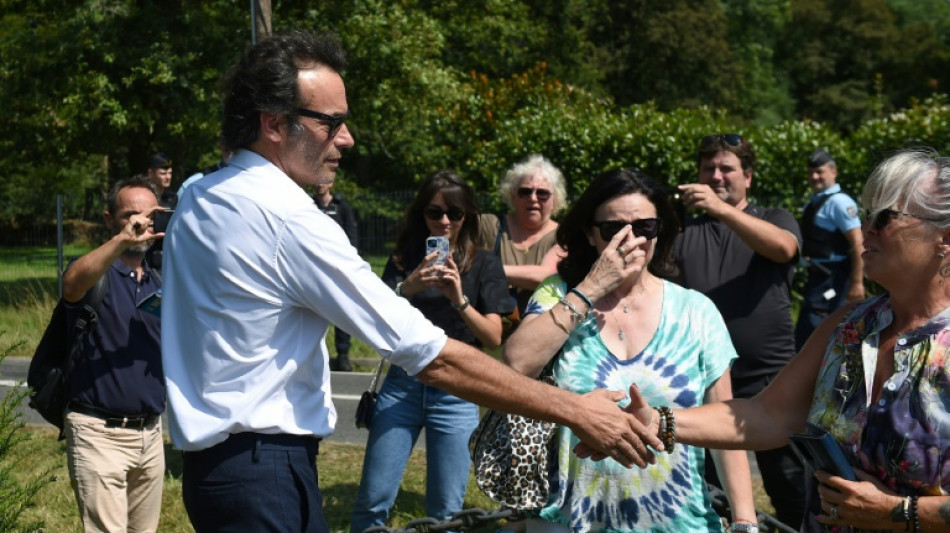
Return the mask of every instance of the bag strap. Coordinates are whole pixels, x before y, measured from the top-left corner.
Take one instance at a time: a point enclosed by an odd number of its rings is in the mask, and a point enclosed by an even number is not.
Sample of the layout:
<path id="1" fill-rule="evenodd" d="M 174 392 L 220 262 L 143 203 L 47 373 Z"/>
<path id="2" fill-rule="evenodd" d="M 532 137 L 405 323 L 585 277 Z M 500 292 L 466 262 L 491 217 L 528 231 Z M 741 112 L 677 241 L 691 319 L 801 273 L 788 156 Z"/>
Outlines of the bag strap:
<path id="1" fill-rule="evenodd" d="M 73 366 L 75 356 L 82 348 L 81 343 L 85 333 L 98 322 L 97 311 L 109 288 L 108 274 L 105 274 L 96 281 L 93 287 L 89 289 L 82 299 L 82 308 L 78 317 L 72 326 L 69 345 L 67 355 L 61 367 L 64 376 L 67 380 Z"/>
<path id="2" fill-rule="evenodd" d="M 385 359 L 381 358 L 375 370 L 374 376 L 372 380 L 370 385 L 369 390 L 375 393 L 377 388 L 378 383 L 385 360 Z"/>
<path id="3" fill-rule="evenodd" d="M 495 255 L 500 257 L 500 249 L 502 237 L 503 233 L 507 233 L 507 223 L 505 214 L 497 214 L 496 216 L 498 224 L 495 243 L 493 252 Z"/>

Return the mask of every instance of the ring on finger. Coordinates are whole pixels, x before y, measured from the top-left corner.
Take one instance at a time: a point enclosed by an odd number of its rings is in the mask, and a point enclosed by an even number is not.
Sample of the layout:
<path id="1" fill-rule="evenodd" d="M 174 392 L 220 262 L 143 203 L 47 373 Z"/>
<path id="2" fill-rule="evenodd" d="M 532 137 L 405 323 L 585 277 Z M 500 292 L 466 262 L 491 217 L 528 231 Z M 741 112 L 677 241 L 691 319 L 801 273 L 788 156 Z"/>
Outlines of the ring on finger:
<path id="1" fill-rule="evenodd" d="M 836 520 L 840 520 L 839 511 L 839 507 L 836 503 L 831 506 L 831 515 L 832 519 Z"/>
<path id="2" fill-rule="evenodd" d="M 617 251 L 620 256 L 624 256 L 626 253 L 626 249 L 622 245 L 617 248 Z"/>

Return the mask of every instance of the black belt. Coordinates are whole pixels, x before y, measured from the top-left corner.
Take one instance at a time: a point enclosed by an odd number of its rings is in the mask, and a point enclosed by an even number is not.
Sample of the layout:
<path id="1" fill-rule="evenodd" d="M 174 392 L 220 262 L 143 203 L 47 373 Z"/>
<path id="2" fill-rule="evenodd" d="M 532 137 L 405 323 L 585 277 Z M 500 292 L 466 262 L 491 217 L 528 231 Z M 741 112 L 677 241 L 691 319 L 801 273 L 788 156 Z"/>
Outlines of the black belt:
<path id="1" fill-rule="evenodd" d="M 127 416 L 79 403 L 70 403 L 68 409 L 74 412 L 85 415 L 101 419 L 105 422 L 105 426 L 109 428 L 120 428 L 137 429 L 141 430 L 157 422 L 161 415 L 155 414 L 133 415 Z"/>

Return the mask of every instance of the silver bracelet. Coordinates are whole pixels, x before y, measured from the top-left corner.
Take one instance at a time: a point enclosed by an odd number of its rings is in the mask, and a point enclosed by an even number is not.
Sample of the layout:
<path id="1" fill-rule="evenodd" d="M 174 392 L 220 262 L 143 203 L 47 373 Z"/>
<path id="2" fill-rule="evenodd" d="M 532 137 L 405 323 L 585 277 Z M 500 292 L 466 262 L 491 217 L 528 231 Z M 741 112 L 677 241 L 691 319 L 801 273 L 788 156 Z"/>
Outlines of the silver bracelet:
<path id="1" fill-rule="evenodd" d="M 576 307 L 570 302 L 563 297 L 559 299 L 559 303 L 563 305 L 565 309 L 570 311 L 571 315 L 571 320 L 576 324 L 582 322 L 585 317 L 584 314 L 580 313 Z"/>

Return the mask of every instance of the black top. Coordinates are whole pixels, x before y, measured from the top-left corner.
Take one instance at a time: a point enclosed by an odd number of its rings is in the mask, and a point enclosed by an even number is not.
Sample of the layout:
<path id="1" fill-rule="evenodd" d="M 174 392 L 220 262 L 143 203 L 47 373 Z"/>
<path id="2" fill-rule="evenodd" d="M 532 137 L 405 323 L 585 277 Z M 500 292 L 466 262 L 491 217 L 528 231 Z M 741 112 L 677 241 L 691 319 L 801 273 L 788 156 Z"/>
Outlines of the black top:
<path id="1" fill-rule="evenodd" d="M 161 283 L 146 264 L 141 282 L 136 281 L 130 268 L 119 259 L 107 271 L 109 288 L 98 308 L 98 324 L 86 337 L 82 353 L 69 376 L 68 387 L 68 398 L 90 406 L 124 415 L 161 414 L 165 408 L 165 386 L 162 367 L 160 318 L 135 306 L 160 289 Z M 73 323 L 81 308 L 78 304 L 66 304 L 68 320 Z"/>
<path id="2" fill-rule="evenodd" d="M 756 253 L 724 223 L 708 215 L 702 215 L 688 220 L 675 245 L 674 256 L 680 271 L 679 281 L 683 286 L 703 292 L 714 302 L 724 319 L 739 357 L 732 367 L 732 376 L 736 395 L 740 394 L 743 383 L 776 374 L 795 354 L 790 292 L 796 259 L 783 263 L 776 263 Z M 793 234 L 800 244 L 801 238 L 798 226 L 793 216 L 784 209 L 750 206 L 743 211 L 748 214 L 769 222 Z"/>
<path id="3" fill-rule="evenodd" d="M 358 248 L 358 231 L 355 213 L 352 207 L 343 199 L 341 195 L 337 194 L 332 196 L 331 201 L 324 207 L 315 196 L 314 201 L 319 209 L 330 217 L 341 226 L 348 238 L 350 243 L 354 248 Z"/>
<path id="4" fill-rule="evenodd" d="M 506 278 L 503 267 L 498 257 L 486 250 L 477 250 L 472 267 L 461 276 L 463 292 L 470 300 L 472 306 L 482 314 L 492 313 L 505 315 L 514 311 L 514 302 L 509 296 Z M 444 330 L 448 337 L 480 348 L 481 344 L 447 298 L 437 288 L 430 288 L 409 297 L 411 304 L 436 326 Z M 382 280 L 391 287 L 404 280 L 416 265 L 406 271 L 398 270 L 391 257 L 385 267 Z"/>
<path id="5" fill-rule="evenodd" d="M 844 234 L 839 230 L 830 231 L 820 227 L 815 222 L 815 217 L 823 205 L 835 194 L 844 194 L 840 192 L 820 196 L 816 199 L 812 199 L 805 207 L 801 223 L 801 230 L 803 238 L 802 255 L 806 258 L 829 258 L 833 255 L 847 255 L 851 248 Z"/>

